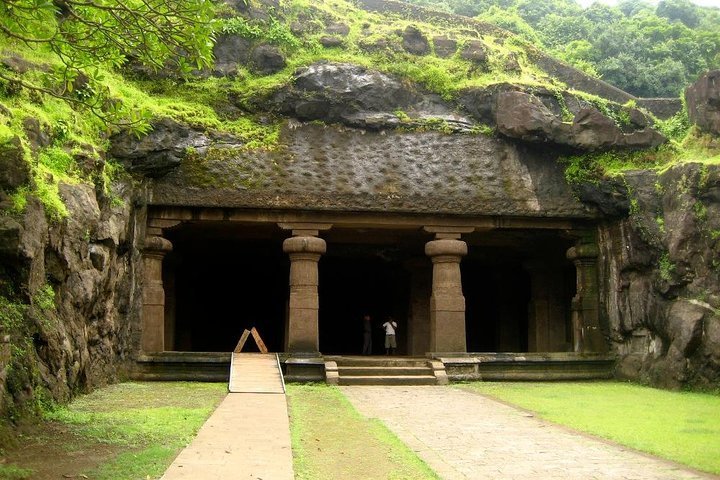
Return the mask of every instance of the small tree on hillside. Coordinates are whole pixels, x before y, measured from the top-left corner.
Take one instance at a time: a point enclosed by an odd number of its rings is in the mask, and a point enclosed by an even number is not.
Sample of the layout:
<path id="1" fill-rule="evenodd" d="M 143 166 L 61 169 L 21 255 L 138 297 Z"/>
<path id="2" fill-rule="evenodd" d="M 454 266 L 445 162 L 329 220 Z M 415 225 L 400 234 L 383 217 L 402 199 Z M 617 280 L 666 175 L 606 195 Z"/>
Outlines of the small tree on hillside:
<path id="1" fill-rule="evenodd" d="M 60 66 L 46 76 L 44 82 L 30 80 L 9 69 L 0 68 L 0 79 L 10 85 L 15 85 L 49 94 L 86 107 L 109 123 L 126 123 L 129 111 L 108 97 L 107 89 L 102 87 L 100 68 L 116 68 L 132 61 L 154 69 L 174 68 L 184 74 L 212 63 L 212 24 L 213 6 L 210 0 L 1 0 L 0 5 L 0 44 L 24 44 L 33 49 L 45 49 L 55 53 L 60 60 Z M 129 123 L 138 122 L 137 118 L 130 117 Z"/>

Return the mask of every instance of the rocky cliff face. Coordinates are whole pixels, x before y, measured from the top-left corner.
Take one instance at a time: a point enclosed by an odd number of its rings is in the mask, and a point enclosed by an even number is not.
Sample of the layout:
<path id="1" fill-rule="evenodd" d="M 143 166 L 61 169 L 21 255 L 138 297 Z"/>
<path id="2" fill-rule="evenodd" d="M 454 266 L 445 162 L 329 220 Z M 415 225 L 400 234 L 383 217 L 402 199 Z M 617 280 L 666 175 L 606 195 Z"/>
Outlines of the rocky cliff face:
<path id="1" fill-rule="evenodd" d="M 644 381 L 654 385 L 669 388 L 692 387 L 715 387 L 720 384 L 720 167 L 692 163 L 676 166 L 660 174 L 649 171 L 637 171 L 624 174 L 623 183 L 627 185 L 627 217 L 604 222 L 600 227 L 601 301 L 608 323 L 607 332 L 613 351 L 618 354 L 617 377 Z M 608 211 L 618 206 L 618 199 L 608 194 L 614 188 L 606 184 L 594 192 L 605 191 Z"/>
<path id="2" fill-rule="evenodd" d="M 13 215 L 6 210 L 0 217 L 0 412 L 14 412 L 16 407 L 47 398 L 67 400 L 73 393 L 117 380 L 122 374 L 130 357 L 136 349 L 139 278 L 139 253 L 136 247 L 135 228 L 143 222 L 142 211 L 133 205 L 135 194 L 131 183 L 116 183 L 111 196 L 89 184 L 60 184 L 60 193 L 68 212 L 63 220 L 47 220 L 42 203 L 30 196 L 22 215 Z"/>

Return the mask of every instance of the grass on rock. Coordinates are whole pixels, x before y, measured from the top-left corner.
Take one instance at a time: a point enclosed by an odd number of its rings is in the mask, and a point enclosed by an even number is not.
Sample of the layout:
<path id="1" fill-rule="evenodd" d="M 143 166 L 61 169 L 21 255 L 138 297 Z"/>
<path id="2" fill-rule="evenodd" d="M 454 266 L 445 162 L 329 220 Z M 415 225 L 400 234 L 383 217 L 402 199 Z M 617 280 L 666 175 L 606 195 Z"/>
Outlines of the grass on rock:
<path id="1" fill-rule="evenodd" d="M 665 391 L 637 385 L 614 382 L 568 383 L 504 383 L 484 382 L 467 384 L 462 386 L 535 412 L 544 419 L 617 442 L 624 445 L 712 473 L 720 474 L 720 394 Z"/>
<path id="2" fill-rule="evenodd" d="M 299 480 L 405 480 L 427 480 L 439 478 L 406 446 L 378 420 L 365 418 L 356 410 L 337 388 L 321 385 L 291 385 L 287 387 L 295 477 Z"/>

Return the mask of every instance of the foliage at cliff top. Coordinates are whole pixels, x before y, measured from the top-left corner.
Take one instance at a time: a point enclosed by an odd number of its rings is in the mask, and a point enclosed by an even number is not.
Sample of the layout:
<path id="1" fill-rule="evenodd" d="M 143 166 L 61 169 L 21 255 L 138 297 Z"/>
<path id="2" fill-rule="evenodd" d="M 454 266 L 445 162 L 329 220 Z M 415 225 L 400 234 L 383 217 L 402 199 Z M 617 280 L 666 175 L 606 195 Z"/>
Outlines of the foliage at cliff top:
<path id="1" fill-rule="evenodd" d="M 535 0 L 407 0 L 413 3 L 439 10 L 477 18 L 510 30 L 527 40 L 547 50 L 553 55 L 628 92 L 640 97 L 676 97 L 681 90 L 705 71 L 720 67 L 720 8 L 694 6 L 689 0 L 663 0 L 651 3 L 645 0 L 623 0 L 612 6 L 596 2 L 584 9 L 576 0 L 548 0 L 540 2 Z"/>

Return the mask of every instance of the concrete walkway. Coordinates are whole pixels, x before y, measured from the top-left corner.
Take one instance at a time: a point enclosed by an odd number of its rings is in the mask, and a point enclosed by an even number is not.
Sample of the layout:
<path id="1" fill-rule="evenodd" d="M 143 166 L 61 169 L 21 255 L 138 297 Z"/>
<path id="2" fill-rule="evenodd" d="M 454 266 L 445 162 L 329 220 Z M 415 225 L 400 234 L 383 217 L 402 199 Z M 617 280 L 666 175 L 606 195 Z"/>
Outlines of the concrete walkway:
<path id="1" fill-rule="evenodd" d="M 288 416 L 285 394 L 232 393 L 227 395 L 220 405 L 203 426 L 191 444 L 181 452 L 162 477 L 163 480 L 216 480 L 220 479 L 277 480 L 293 480 L 293 475 Z"/>
<path id="2" fill-rule="evenodd" d="M 365 416 L 379 419 L 426 462 L 444 480 L 487 479 L 576 479 L 661 480 L 719 478 L 688 470 L 671 463 L 564 429 L 538 419 L 527 413 L 477 394 L 450 387 L 387 387 L 349 386 L 340 388 L 354 406 Z"/>
<path id="3" fill-rule="evenodd" d="M 250 354 L 233 354 L 231 373 L 230 391 L 244 393 L 229 393 L 202 427 L 193 442 L 181 452 L 165 473 L 161 480 L 216 480 L 220 479 L 265 480 L 290 480 L 294 479 L 287 404 L 277 360 L 274 355 Z"/>

